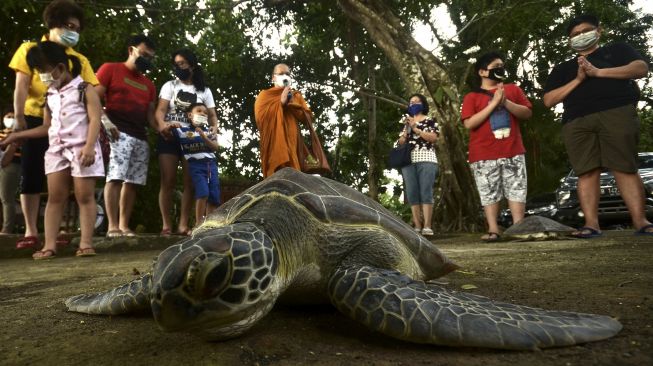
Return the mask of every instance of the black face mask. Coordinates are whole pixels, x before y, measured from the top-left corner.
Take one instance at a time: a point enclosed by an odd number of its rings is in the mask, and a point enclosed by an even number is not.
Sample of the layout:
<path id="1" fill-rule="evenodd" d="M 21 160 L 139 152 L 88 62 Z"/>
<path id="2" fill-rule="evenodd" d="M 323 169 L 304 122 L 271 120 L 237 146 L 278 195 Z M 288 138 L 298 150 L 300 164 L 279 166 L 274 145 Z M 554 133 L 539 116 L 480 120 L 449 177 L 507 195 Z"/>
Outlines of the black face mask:
<path id="1" fill-rule="evenodd" d="M 496 67 L 498 68 L 488 69 L 489 73 L 488 78 L 494 81 L 500 82 L 504 81 L 507 75 L 504 67 Z"/>
<path id="2" fill-rule="evenodd" d="M 191 75 L 191 72 L 189 68 L 185 69 L 180 68 L 177 66 L 174 67 L 174 72 L 175 74 L 180 80 L 185 81 L 189 79 Z"/>
<path id="3" fill-rule="evenodd" d="M 139 56 L 135 61 L 135 65 L 138 70 L 142 73 L 144 73 L 153 67 L 152 62 L 152 61 L 148 59 L 141 56 Z"/>

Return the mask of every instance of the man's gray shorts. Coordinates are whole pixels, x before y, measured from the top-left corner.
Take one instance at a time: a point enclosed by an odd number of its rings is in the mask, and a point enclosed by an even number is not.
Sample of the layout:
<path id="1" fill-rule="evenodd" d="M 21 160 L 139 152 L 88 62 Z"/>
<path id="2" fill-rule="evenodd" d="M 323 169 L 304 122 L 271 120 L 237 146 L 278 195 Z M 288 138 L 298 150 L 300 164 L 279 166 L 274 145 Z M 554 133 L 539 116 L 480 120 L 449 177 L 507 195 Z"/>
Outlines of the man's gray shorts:
<path id="1" fill-rule="evenodd" d="M 470 164 L 472 169 L 482 205 L 487 206 L 498 202 L 504 197 L 510 201 L 523 203 L 526 201 L 527 185 L 527 178 L 525 158 L 523 154 L 508 158 L 502 158 L 495 160 L 487 160 L 474 162 Z"/>

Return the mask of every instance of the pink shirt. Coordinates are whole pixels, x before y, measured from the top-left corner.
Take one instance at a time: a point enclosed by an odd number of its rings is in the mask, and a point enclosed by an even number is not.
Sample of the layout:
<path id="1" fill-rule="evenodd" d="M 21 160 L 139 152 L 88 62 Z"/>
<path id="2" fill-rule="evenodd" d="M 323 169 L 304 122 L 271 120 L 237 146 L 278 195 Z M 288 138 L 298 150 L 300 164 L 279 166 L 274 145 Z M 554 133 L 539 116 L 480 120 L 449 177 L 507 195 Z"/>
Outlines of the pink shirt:
<path id="1" fill-rule="evenodd" d="M 77 86 L 84 80 L 79 75 L 59 90 L 50 86 L 47 92 L 47 103 L 51 113 L 51 124 L 48 131 L 50 150 L 54 152 L 67 148 L 83 146 L 86 142 L 88 133 L 89 122 L 85 102 L 80 99 L 80 91 Z"/>

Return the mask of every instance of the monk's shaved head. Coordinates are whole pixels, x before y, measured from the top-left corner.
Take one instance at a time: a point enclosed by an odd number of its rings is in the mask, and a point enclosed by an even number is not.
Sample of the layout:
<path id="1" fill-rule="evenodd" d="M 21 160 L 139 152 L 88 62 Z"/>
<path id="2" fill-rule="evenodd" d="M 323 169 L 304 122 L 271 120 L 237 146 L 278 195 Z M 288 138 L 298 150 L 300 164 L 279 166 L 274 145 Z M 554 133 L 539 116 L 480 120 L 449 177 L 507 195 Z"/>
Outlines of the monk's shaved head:
<path id="1" fill-rule="evenodd" d="M 283 63 L 280 63 L 275 66 L 273 70 L 273 75 L 276 74 L 286 73 L 287 75 L 290 71 L 290 69 L 288 65 Z"/>

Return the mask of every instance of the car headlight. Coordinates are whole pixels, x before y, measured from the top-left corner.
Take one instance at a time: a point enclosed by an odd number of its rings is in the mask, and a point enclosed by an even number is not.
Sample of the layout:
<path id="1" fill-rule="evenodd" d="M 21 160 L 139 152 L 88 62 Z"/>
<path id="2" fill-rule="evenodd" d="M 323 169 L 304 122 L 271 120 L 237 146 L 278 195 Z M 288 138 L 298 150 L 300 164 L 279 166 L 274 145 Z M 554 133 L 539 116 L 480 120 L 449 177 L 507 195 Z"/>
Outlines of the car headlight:
<path id="1" fill-rule="evenodd" d="M 548 205 L 546 206 L 540 207 L 533 209 L 527 211 L 528 214 L 533 215 L 538 215 L 544 213 L 549 212 L 555 209 L 555 205 Z"/>
<path id="2" fill-rule="evenodd" d="M 571 192 L 569 191 L 559 191 L 557 194 L 557 200 L 558 206 L 562 206 L 561 207 L 568 203 L 571 197 Z"/>

